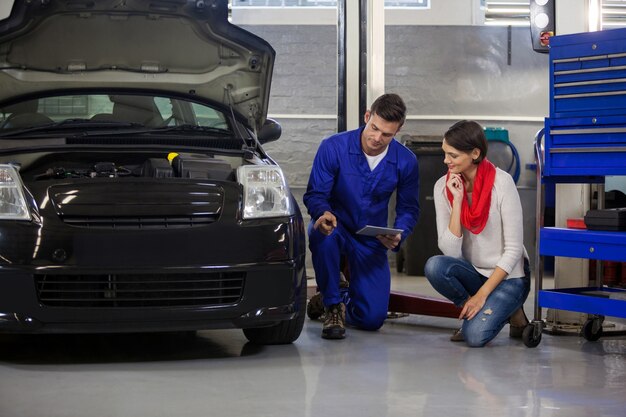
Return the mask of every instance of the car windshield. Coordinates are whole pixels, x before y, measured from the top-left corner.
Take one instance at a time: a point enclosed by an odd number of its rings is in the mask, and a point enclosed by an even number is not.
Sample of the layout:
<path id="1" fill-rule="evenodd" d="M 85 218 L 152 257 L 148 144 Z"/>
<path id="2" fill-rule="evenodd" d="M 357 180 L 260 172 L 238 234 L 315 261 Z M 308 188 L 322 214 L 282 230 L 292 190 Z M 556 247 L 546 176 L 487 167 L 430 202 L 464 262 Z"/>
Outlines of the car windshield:
<path id="1" fill-rule="evenodd" d="M 79 128 L 84 129 L 104 129 L 112 127 L 124 127 L 142 130 L 153 129 L 160 131 L 172 131 L 179 127 L 206 132 L 211 131 L 226 134 L 232 133 L 229 120 L 223 112 L 215 108 L 202 104 L 165 96 L 116 94 L 83 94 L 73 95 L 54 96 L 29 100 L 11 104 L 0 108 L 0 136 L 17 134 L 24 132 Z"/>

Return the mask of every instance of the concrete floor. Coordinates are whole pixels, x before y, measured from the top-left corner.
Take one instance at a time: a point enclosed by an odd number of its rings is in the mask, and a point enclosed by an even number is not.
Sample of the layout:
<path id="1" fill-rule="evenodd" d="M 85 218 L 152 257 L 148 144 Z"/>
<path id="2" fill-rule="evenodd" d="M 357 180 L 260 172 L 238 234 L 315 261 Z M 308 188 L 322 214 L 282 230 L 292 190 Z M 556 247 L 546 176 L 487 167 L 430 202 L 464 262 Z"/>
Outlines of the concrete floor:
<path id="1" fill-rule="evenodd" d="M 474 349 L 447 340 L 458 323 L 455 319 L 420 316 L 409 316 L 391 320 L 378 332 L 366 332 L 350 329 L 344 341 L 327 341 L 320 338 L 321 323 L 307 319 L 302 336 L 293 345 L 261 347 L 250 346 L 239 330 L 205 331 L 193 336 L 181 334 L 0 337 L 0 417 L 45 417 L 238 416 L 382 417 L 387 416 L 553 416 L 582 417 L 626 415 L 626 337 L 606 337 L 597 342 L 589 342 L 575 335 L 559 336 L 544 334 L 540 345 L 534 349 L 526 348 L 521 341 L 508 338 L 508 327 L 484 349 Z M 424 278 L 395 275 L 393 282 L 394 289 L 433 295 Z M 530 298 L 526 311 L 531 315 L 533 302 Z"/>

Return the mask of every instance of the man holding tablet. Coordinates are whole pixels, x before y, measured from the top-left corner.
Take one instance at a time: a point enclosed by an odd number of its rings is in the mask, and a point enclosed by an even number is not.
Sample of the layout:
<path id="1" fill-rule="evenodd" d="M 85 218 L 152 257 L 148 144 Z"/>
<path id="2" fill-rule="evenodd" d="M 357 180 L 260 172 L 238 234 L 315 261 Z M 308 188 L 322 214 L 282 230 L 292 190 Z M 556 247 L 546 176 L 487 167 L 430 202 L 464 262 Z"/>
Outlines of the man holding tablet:
<path id="1" fill-rule="evenodd" d="M 418 165 L 414 153 L 396 141 L 394 137 L 403 125 L 406 117 L 406 106 L 397 94 L 385 94 L 376 99 L 364 116 L 365 125 L 355 130 L 336 134 L 322 141 L 314 160 L 304 201 L 312 220 L 309 226 L 309 242 L 316 279 L 325 309 L 325 319 L 321 337 L 329 339 L 341 339 L 345 337 L 345 324 L 367 330 L 376 330 L 381 327 L 387 315 L 390 289 L 390 272 L 386 250 L 398 250 L 402 242 L 411 232 L 419 217 Z M 340 264 L 342 256 L 346 258 L 350 273 L 349 290 L 340 293 Z M 393 229 L 375 229 L 387 226 L 389 200 L 396 190 L 396 216 Z"/>

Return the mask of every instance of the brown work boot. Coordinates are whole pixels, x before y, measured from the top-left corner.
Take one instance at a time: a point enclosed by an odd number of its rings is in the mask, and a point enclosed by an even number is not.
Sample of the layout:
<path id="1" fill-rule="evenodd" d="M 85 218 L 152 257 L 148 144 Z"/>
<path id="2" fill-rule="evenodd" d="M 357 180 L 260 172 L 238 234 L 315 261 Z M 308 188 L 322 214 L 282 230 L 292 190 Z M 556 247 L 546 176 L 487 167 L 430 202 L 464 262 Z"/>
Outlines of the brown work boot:
<path id="1" fill-rule="evenodd" d="M 315 320 L 320 319 L 324 315 L 325 309 L 323 302 L 322 293 L 318 292 L 312 296 L 308 303 L 307 308 L 307 314 L 310 319 Z"/>
<path id="2" fill-rule="evenodd" d="M 340 276 L 339 287 L 341 289 L 345 289 L 349 288 L 349 281 L 348 281 L 343 273 L 344 272 L 340 272 Z"/>
<path id="3" fill-rule="evenodd" d="M 345 336 L 345 320 L 346 308 L 344 303 L 337 303 L 326 308 L 325 313 L 325 319 L 322 332 L 322 338 L 329 339 L 343 339 Z"/>

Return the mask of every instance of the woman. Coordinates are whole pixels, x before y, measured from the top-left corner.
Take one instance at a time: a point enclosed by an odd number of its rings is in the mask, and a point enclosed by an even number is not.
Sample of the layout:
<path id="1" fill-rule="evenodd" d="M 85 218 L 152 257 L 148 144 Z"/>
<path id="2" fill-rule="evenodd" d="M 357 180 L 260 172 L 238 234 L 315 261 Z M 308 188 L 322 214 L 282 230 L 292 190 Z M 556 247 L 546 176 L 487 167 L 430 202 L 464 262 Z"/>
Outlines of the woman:
<path id="1" fill-rule="evenodd" d="M 528 321 L 523 311 L 522 306 L 529 292 L 530 280 L 528 256 L 523 246 L 523 227 L 521 202 L 514 182 L 509 174 L 497 168 L 486 159 L 487 141 L 482 127 L 474 121 L 460 121 L 451 127 L 444 136 L 442 147 L 445 155 L 444 162 L 449 168 L 448 173 L 436 182 L 434 190 L 438 236 L 438 245 L 443 254 L 429 258 L 425 267 L 425 275 L 435 289 L 462 309 L 459 318 L 463 320 L 463 326 L 453 334 L 451 341 L 465 341 L 469 346 L 482 347 L 496 336 L 506 323 L 510 321 L 511 337 L 520 337 Z"/>

